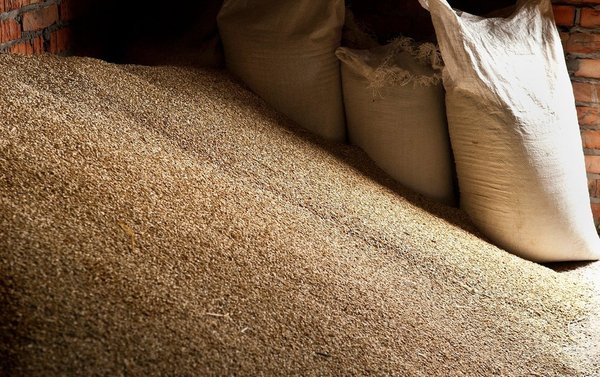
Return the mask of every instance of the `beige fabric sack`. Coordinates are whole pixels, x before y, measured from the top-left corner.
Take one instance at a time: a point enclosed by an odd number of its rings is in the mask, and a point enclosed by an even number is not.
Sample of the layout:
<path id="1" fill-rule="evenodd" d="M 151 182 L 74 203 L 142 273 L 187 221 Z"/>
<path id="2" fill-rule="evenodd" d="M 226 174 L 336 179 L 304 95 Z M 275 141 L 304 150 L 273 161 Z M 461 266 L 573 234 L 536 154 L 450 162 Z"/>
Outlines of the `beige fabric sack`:
<path id="1" fill-rule="evenodd" d="M 344 21 L 344 0 L 325 1 L 315 0 L 225 0 L 217 19 L 224 49 L 226 66 L 253 90 L 275 108 L 303 127 L 327 139 L 345 141 L 345 128 L 339 64 L 334 54 L 336 48 L 340 46 L 342 28 Z"/>
<path id="2" fill-rule="evenodd" d="M 428 197 L 449 204 L 455 204 L 453 181 L 454 172 L 445 116 L 443 88 L 441 82 L 438 51 L 433 44 L 414 45 L 410 39 L 396 39 L 388 45 L 367 50 L 339 48 L 336 53 L 342 64 L 342 78 L 348 130 L 351 143 L 361 147 L 378 165 L 392 177 L 407 187 Z"/>
<path id="3" fill-rule="evenodd" d="M 541 262 L 598 259 L 600 255 L 600 242 L 594 226 L 590 207 L 582 148 L 573 96 L 560 39 L 554 21 L 550 0 L 521 1 L 511 17 L 485 19 L 468 14 L 455 12 L 445 0 L 420 0 L 421 4 L 430 10 L 445 64 L 443 79 L 447 93 L 446 101 L 450 135 L 457 166 L 462 206 L 476 224 L 491 240 L 507 250 L 528 259 Z"/>

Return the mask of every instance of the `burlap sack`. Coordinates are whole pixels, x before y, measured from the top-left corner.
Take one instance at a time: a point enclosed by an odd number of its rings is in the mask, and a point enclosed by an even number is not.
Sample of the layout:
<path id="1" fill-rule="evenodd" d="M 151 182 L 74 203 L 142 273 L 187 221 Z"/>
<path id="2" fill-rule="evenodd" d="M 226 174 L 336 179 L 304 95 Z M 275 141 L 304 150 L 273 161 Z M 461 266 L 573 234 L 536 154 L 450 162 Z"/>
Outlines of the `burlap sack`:
<path id="1" fill-rule="evenodd" d="M 305 128 L 328 139 L 345 141 L 345 129 L 339 63 L 334 54 L 336 48 L 340 46 L 342 28 L 344 21 L 344 0 L 325 1 L 311 0 L 225 0 L 217 19 L 224 49 L 226 66 L 253 90 L 275 108 Z"/>
<path id="2" fill-rule="evenodd" d="M 342 79 L 348 130 L 350 141 L 364 150 L 389 175 L 407 187 L 433 199 L 449 204 L 455 204 L 453 184 L 453 167 L 444 109 L 444 94 L 441 82 L 437 49 L 432 44 L 414 45 L 411 40 L 405 38 L 396 40 L 388 45 L 367 50 L 357 50 L 339 47 L 336 54 L 342 63 Z"/>
<path id="3" fill-rule="evenodd" d="M 510 252 L 535 261 L 597 260 L 600 256 L 600 242 L 593 223 L 588 194 L 584 162 L 573 95 L 560 40 L 553 17 L 550 0 L 520 1 L 513 15 L 507 18 L 483 18 L 454 11 L 445 0 L 420 0 L 421 4 L 430 10 L 445 64 L 443 79 L 447 93 L 446 103 L 451 140 L 457 167 L 462 206 L 479 228 L 493 241 Z"/>

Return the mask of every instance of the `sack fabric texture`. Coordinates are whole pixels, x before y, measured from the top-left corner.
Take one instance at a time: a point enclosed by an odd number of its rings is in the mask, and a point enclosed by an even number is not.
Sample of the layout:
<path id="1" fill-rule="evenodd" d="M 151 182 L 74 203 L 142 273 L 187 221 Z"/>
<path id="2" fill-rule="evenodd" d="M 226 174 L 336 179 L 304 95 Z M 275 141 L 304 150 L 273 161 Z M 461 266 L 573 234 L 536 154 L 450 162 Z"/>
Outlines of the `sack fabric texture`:
<path id="1" fill-rule="evenodd" d="M 303 127 L 327 139 L 345 142 L 345 125 L 339 64 L 334 51 L 340 46 L 345 9 L 343 0 L 322 1 L 316 0 L 225 0 L 217 19 L 224 49 L 226 64 L 229 70 L 243 81 L 255 92 L 275 108 Z"/>
<path id="2" fill-rule="evenodd" d="M 446 91 L 446 104 L 450 136 L 456 163 L 462 206 L 482 232 L 494 242 L 508 251 L 537 262 L 599 259 L 600 255 L 600 241 L 594 227 L 589 200 L 583 155 L 574 100 L 561 44 L 549 0 L 520 1 L 514 13 L 506 18 L 482 18 L 453 10 L 445 0 L 420 0 L 421 4 L 430 11 L 444 61 L 443 81 Z"/>
<path id="3" fill-rule="evenodd" d="M 444 108 L 444 93 L 441 81 L 440 60 L 438 51 L 433 44 L 415 45 L 410 39 L 400 38 L 387 45 L 366 50 L 359 50 L 342 47 L 335 52 L 342 63 L 342 81 L 349 138 L 351 143 L 360 147 L 389 175 L 407 187 L 432 199 L 448 204 L 456 204 L 453 181 L 454 172 Z"/>

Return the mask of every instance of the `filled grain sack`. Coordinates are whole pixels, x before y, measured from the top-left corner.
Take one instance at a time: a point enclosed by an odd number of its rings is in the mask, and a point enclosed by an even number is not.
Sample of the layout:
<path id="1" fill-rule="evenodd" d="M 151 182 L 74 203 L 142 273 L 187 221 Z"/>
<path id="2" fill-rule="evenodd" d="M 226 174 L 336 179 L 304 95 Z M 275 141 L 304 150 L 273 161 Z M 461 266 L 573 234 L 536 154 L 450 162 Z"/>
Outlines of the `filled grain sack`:
<path id="1" fill-rule="evenodd" d="M 335 52 L 342 63 L 342 81 L 349 138 L 351 143 L 360 147 L 389 175 L 406 186 L 430 198 L 449 204 L 455 204 L 453 181 L 454 171 L 446 123 L 444 104 L 444 93 L 441 82 L 439 55 L 435 46 L 431 44 L 415 45 L 409 38 L 400 38 L 387 45 L 366 50 L 359 50 L 341 47 Z"/>
<path id="2" fill-rule="evenodd" d="M 327 139 L 339 141 L 345 140 L 345 128 L 339 64 L 334 54 L 336 48 L 340 46 L 342 29 L 344 21 L 344 0 L 323 1 L 309 0 L 225 0 L 217 19 L 224 49 L 226 66 L 253 90 L 275 108 L 303 127 Z"/>
<path id="3" fill-rule="evenodd" d="M 446 0 L 420 0 L 421 4 L 430 10 L 445 64 L 443 79 L 446 91 L 446 104 L 451 141 L 456 162 L 462 206 L 479 228 L 493 241 L 510 252 L 535 261 L 593 260 L 600 258 L 600 242 L 593 223 L 587 188 L 585 169 L 574 99 L 561 44 L 549 0 L 521 1 L 509 18 L 484 18 L 454 11 Z"/>

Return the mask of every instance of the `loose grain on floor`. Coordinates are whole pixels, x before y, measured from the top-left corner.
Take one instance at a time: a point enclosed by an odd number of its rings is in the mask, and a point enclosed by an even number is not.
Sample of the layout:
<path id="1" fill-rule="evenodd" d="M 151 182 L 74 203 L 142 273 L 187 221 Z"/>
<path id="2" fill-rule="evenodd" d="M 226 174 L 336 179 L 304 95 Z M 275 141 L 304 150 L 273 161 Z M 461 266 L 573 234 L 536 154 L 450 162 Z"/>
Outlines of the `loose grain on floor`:
<path id="1" fill-rule="evenodd" d="M 519 259 L 481 240 L 460 211 L 429 203 L 394 185 L 355 148 L 322 143 L 297 129 L 223 71 L 112 65 L 87 58 L 30 57 L 0 56 L 0 374 L 16 376 L 105 375 L 234 375 L 559 376 L 595 375 L 594 366 L 581 350 L 572 324 L 589 319 L 593 291 L 585 280 Z"/>

